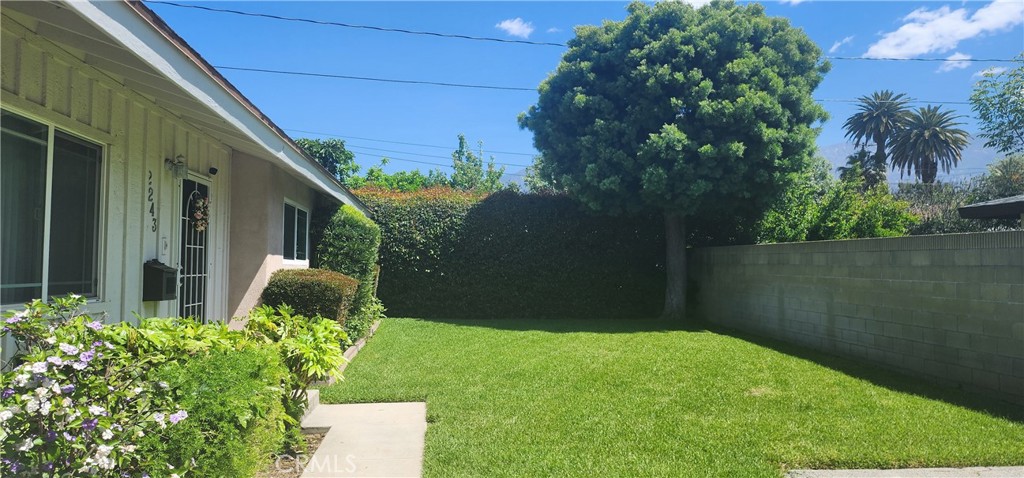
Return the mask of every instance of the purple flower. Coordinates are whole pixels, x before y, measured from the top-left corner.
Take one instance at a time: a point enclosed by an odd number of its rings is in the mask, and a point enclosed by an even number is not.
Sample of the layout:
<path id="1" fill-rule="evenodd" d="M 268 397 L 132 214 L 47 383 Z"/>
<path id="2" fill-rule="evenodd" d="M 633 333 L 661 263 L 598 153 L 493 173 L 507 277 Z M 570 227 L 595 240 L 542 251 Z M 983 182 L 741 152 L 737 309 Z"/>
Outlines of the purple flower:
<path id="1" fill-rule="evenodd" d="M 53 471 L 55 467 L 55 466 L 54 462 L 47 462 L 49 463 L 45 463 L 42 467 L 43 471 Z"/>
<path id="2" fill-rule="evenodd" d="M 68 394 L 74 391 L 75 389 L 75 385 L 71 384 L 69 384 L 62 387 L 61 386 L 61 390 L 62 394 Z"/>
<path id="3" fill-rule="evenodd" d="M 75 355 L 79 353 L 78 347 L 64 343 L 59 344 L 59 349 L 66 354 L 71 355 Z"/>
<path id="4" fill-rule="evenodd" d="M 83 362 L 87 363 L 91 361 L 95 356 L 95 352 L 91 350 L 85 352 L 83 352 L 79 355 L 79 359 Z"/>
<path id="5" fill-rule="evenodd" d="M 14 317 L 7 318 L 5 322 L 8 324 L 12 324 L 17 323 L 22 321 L 22 318 L 21 318 L 17 316 L 12 316 Z"/>
<path id="6" fill-rule="evenodd" d="M 70 434 L 67 432 L 63 432 L 63 437 L 68 441 L 75 441 L 76 439 L 76 437 L 75 436 Z"/>
<path id="7" fill-rule="evenodd" d="M 3 390 L 2 394 L 0 394 L 0 398 L 5 399 L 9 398 L 10 397 L 15 394 L 14 390 L 10 388 L 6 388 L 8 389 Z"/>
<path id="8" fill-rule="evenodd" d="M 179 410 L 177 413 L 171 414 L 168 418 L 172 424 L 176 424 L 181 421 L 188 417 L 187 412 L 183 410 Z"/>
<path id="9" fill-rule="evenodd" d="M 57 433 L 53 431 L 48 431 L 45 436 L 44 440 L 48 443 L 50 443 L 56 440 L 57 438 Z"/>
<path id="10" fill-rule="evenodd" d="M 95 429 L 98 423 L 98 419 L 92 418 L 94 419 L 87 419 L 83 421 L 82 428 L 87 431 L 91 431 L 91 430 Z"/>
<path id="11" fill-rule="evenodd" d="M 86 324 L 86 327 L 97 331 L 102 329 L 103 328 L 103 324 L 99 321 L 95 320 L 91 322 Z"/>

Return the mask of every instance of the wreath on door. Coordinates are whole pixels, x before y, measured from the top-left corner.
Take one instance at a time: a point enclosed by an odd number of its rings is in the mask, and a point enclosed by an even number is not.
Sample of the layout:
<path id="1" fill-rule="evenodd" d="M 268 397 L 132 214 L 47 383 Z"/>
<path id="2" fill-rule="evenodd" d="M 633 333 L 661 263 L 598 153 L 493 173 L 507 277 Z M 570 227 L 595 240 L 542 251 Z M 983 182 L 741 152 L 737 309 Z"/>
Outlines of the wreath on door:
<path id="1" fill-rule="evenodd" d="M 209 212 L 210 201 L 209 197 L 197 197 L 192 204 L 192 216 L 190 219 L 193 229 L 198 232 L 203 232 L 209 227 L 210 210 Z"/>

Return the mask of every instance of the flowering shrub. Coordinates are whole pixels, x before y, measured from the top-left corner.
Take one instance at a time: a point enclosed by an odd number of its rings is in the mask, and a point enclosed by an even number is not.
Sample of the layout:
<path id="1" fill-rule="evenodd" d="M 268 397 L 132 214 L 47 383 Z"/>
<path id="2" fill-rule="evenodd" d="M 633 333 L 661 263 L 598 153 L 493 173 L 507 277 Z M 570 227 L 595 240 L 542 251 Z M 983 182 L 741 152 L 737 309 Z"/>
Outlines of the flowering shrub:
<path id="1" fill-rule="evenodd" d="M 86 300 L 75 295 L 55 300 L 51 306 L 36 299 L 23 310 L 5 315 L 3 332 L 12 334 L 19 342 L 21 363 L 0 377 L 0 451 L 0 476 L 163 476 L 174 478 L 184 475 L 185 463 L 153 463 L 136 451 L 138 441 L 149 434 L 158 433 L 187 419 L 189 413 L 176 407 L 166 383 L 147 380 L 147 369 L 162 359 L 132 354 L 124 347 L 108 341 L 101 322 L 79 312 Z"/>

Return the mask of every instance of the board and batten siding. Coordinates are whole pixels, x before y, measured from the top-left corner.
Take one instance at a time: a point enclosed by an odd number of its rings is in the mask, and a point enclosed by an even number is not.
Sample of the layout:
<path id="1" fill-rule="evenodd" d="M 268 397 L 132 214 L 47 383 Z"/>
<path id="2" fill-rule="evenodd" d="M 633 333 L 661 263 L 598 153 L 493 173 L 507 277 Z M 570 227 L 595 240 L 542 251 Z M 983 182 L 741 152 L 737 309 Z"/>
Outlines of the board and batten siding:
<path id="1" fill-rule="evenodd" d="M 210 184 L 211 214 L 208 260 L 207 316 L 216 319 L 227 318 L 227 294 L 231 148 L 180 119 L 175 113 L 121 84 L 118 76 L 101 70 L 84 62 L 85 54 L 66 44 L 57 44 L 33 32 L 6 12 L 2 17 L 2 36 L 0 46 L 0 103 L 4 109 L 103 145 L 99 248 L 100 297 L 88 305 L 89 312 L 110 314 L 108 321 L 134 321 L 135 312 L 144 317 L 177 315 L 177 302 L 142 302 L 143 263 L 153 258 L 177 268 L 179 251 L 181 184 L 165 166 L 165 159 L 185 156 L 193 180 Z M 211 177 L 206 172 L 214 166 L 220 173 Z"/>

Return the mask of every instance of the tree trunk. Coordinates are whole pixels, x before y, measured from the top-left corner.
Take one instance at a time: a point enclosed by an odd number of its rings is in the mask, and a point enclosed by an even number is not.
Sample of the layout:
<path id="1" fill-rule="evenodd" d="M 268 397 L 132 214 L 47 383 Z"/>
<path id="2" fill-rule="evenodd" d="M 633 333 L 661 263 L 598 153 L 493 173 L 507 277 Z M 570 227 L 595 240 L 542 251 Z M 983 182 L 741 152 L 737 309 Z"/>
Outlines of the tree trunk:
<path id="1" fill-rule="evenodd" d="M 666 280 L 665 303 L 662 318 L 676 320 L 685 320 L 686 311 L 687 273 L 686 248 L 686 230 L 685 217 L 681 214 L 665 212 L 666 271 Z"/>
<path id="2" fill-rule="evenodd" d="M 881 166 L 884 170 L 886 163 L 886 138 L 879 136 L 881 137 L 876 137 L 876 151 L 874 155 L 874 163 Z"/>
<path id="3" fill-rule="evenodd" d="M 921 178 L 923 183 L 928 184 L 933 184 L 937 177 L 938 167 L 937 162 L 929 158 L 922 158 L 921 163 Z"/>

